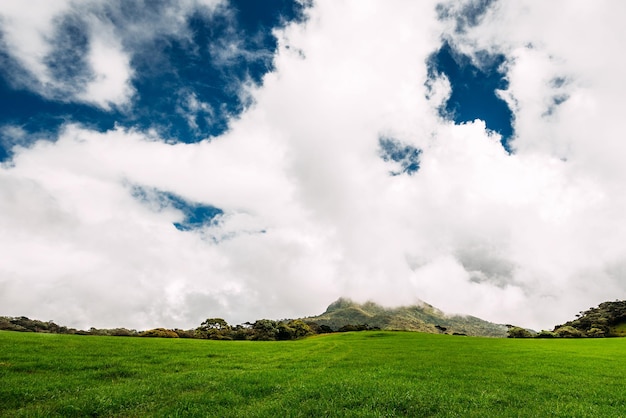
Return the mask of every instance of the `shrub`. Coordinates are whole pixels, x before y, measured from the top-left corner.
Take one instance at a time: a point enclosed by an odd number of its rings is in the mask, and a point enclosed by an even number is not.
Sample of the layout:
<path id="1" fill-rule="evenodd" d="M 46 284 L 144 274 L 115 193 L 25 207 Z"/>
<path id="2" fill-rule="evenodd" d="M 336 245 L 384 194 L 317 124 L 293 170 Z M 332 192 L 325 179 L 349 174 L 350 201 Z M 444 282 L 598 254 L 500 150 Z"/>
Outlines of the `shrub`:
<path id="1" fill-rule="evenodd" d="M 605 337 L 605 335 L 606 333 L 604 329 L 596 327 L 593 327 L 587 331 L 587 336 L 596 338 L 601 337 Z"/>
<path id="2" fill-rule="evenodd" d="M 559 337 L 559 335 L 554 332 L 545 330 L 540 331 L 535 337 L 538 338 L 552 338 Z"/>
<path id="3" fill-rule="evenodd" d="M 565 325 L 560 327 L 555 330 L 555 332 L 559 337 L 566 338 L 580 338 L 584 336 L 584 335 L 581 331 L 576 329 L 571 326 L 569 326 Z"/>
<path id="4" fill-rule="evenodd" d="M 173 331 L 177 334 L 179 338 L 195 338 L 195 334 L 194 330 L 190 330 L 174 329 Z"/>
<path id="5" fill-rule="evenodd" d="M 508 338 L 531 338 L 533 337 L 532 333 L 528 330 L 520 327 L 516 327 L 514 326 L 508 329 Z"/>
<path id="6" fill-rule="evenodd" d="M 129 330 L 125 328 L 118 328 L 110 330 L 109 335 L 114 336 L 137 336 L 138 334 L 136 330 Z"/>
<path id="7" fill-rule="evenodd" d="M 157 329 L 153 329 L 145 331 L 140 333 L 139 336 L 144 337 L 170 338 L 179 338 L 178 334 L 175 331 L 167 329 L 161 328 L 155 328 Z"/>

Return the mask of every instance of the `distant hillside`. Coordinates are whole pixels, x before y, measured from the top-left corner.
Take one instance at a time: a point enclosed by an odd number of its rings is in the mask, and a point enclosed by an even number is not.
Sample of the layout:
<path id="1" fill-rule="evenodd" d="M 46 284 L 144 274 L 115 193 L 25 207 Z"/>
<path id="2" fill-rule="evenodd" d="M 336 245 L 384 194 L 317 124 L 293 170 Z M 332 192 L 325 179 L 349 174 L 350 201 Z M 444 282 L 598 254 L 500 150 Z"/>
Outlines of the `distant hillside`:
<path id="1" fill-rule="evenodd" d="M 554 332 L 559 335 L 573 337 L 622 337 L 626 336 L 626 301 L 602 302 L 598 307 L 592 308 L 586 311 L 581 311 L 577 319 L 556 326 Z"/>
<path id="2" fill-rule="evenodd" d="M 284 340 L 302 338 L 309 335 L 331 332 L 361 331 L 375 329 L 417 331 L 431 333 L 457 334 L 473 336 L 507 337 L 507 326 L 488 322 L 472 316 L 448 315 L 428 304 L 394 308 L 385 308 L 372 302 L 360 304 L 345 298 L 341 298 L 329 305 L 324 313 L 318 316 L 296 319 L 273 320 L 263 319 L 234 326 L 230 325 L 222 318 L 207 318 L 198 328 L 185 330 L 157 328 L 145 331 L 129 330 L 124 328 L 79 330 L 58 325 L 51 321 L 45 322 L 25 317 L 10 317 L 0 316 L 0 330 L 62 334 L 180 338 L 255 340 Z"/>
<path id="3" fill-rule="evenodd" d="M 428 304 L 394 308 L 385 308 L 372 302 L 360 304 L 345 298 L 341 298 L 331 304 L 324 313 L 318 316 L 303 318 L 306 322 L 314 322 L 321 326 L 327 326 L 336 331 L 347 325 L 359 325 L 366 324 L 370 327 L 386 330 L 406 330 L 432 333 L 461 334 L 473 336 L 507 337 L 507 326 L 493 323 L 471 316 L 448 315 Z"/>

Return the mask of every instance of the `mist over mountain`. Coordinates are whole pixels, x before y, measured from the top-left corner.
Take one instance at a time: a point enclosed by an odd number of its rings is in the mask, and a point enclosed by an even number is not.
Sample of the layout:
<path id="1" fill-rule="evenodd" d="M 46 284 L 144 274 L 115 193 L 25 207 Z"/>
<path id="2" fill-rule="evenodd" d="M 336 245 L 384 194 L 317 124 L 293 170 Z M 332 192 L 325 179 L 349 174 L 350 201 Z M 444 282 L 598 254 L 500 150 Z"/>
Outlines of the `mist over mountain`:
<path id="1" fill-rule="evenodd" d="M 340 298 L 328 306 L 325 312 L 317 316 L 302 318 L 306 321 L 310 321 L 338 330 L 345 326 L 366 324 L 370 327 L 386 330 L 401 330 L 434 333 L 461 334 L 472 336 L 505 337 L 507 333 L 507 326 L 486 321 L 473 316 L 455 315 L 449 315 L 427 303 L 416 305 L 391 308 L 386 308 L 373 302 L 368 302 L 360 304 L 347 298 Z"/>

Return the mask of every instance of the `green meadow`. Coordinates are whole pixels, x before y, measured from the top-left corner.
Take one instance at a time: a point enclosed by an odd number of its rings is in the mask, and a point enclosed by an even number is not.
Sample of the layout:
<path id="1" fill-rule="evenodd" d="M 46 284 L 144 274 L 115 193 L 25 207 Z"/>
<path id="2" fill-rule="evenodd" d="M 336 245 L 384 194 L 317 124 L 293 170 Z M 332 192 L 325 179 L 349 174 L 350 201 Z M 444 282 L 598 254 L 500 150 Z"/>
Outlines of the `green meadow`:
<path id="1" fill-rule="evenodd" d="M 295 341 L 261 342 L 87 336 L 0 332 L 0 417 L 156 416 L 161 417 L 193 416 L 238 417 L 331 417 L 352 416 L 375 417 L 409 416 L 474 417 L 504 416 L 511 417 L 626 417 L 626 340 L 620 338 L 588 339 L 497 339 L 404 332 L 373 331 L 323 335 Z"/>

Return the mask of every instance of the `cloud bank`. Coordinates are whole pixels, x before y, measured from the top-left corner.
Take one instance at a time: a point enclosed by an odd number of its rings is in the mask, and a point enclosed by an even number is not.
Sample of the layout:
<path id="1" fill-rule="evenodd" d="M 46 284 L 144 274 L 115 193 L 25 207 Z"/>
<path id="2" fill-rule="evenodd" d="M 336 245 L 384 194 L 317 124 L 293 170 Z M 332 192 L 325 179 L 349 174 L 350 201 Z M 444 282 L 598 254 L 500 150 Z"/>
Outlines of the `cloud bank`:
<path id="1" fill-rule="evenodd" d="M 276 28 L 272 65 L 258 83 L 242 81 L 233 87 L 248 105 L 229 119 L 226 132 L 191 143 L 177 142 L 141 125 L 99 130 L 68 120 L 53 141 L 23 138 L 28 134 L 8 124 L 4 129 L 21 135 L 0 172 L 0 303 L 4 314 L 29 316 L 80 327 L 192 327 L 211 316 L 222 316 L 230 322 L 314 315 L 339 296 L 396 305 L 426 301 L 445 311 L 475 315 L 491 321 L 546 329 L 603 300 L 623 299 L 626 292 L 626 206 L 620 110 L 626 87 L 622 80 L 625 59 L 617 52 L 626 39 L 620 23 L 626 8 L 615 2 L 434 2 L 317 1 L 305 9 L 306 18 Z M 29 14 L 16 2 L 4 2 L 0 12 L 6 65 L 29 69 L 23 79 L 13 78 L 15 86 L 54 101 L 76 101 L 107 111 L 132 106 L 138 93 L 133 57 L 140 52 L 143 38 L 191 36 L 185 23 L 198 9 L 205 13 L 231 13 L 232 3 L 172 2 L 155 22 L 147 19 L 131 22 L 116 17 L 127 2 L 99 4 L 78 20 L 81 2 L 42 3 L 36 14 Z M 446 42 L 479 66 L 492 54 L 501 54 L 508 88 L 496 92 L 511 108 L 513 133 L 508 152 L 482 119 L 457 124 L 439 112 L 455 85 L 443 74 L 428 73 L 428 59 Z M 180 95 L 180 109 L 192 126 L 204 103 L 192 88 Z M 81 62 L 68 70 L 66 51 L 52 40 L 66 36 L 82 45 Z M 218 208 L 201 221 L 189 223 L 188 207 Z M 236 52 L 237 42 L 214 43 L 225 63 Z M 82 41 L 72 36 L 71 26 L 76 19 L 88 28 Z M 53 71 L 51 55 L 66 72 Z"/>

